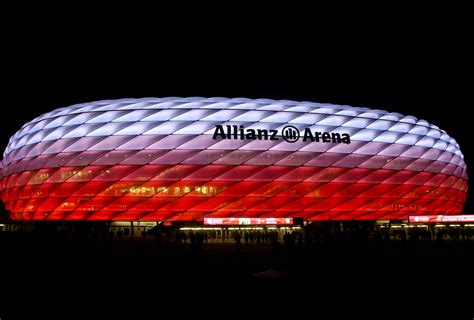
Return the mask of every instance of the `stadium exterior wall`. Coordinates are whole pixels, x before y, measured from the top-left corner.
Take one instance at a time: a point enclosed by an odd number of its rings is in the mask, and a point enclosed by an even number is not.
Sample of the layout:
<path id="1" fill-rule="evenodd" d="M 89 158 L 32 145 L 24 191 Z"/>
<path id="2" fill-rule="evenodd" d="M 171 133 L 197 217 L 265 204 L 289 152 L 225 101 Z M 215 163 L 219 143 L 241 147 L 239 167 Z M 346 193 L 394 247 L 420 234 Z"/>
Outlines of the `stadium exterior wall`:
<path id="1" fill-rule="evenodd" d="M 12 220 L 145 220 L 201 221 L 205 218 L 244 217 L 301 218 L 308 220 L 375 220 L 406 219 L 410 215 L 458 214 L 462 211 L 467 189 L 466 167 L 458 143 L 444 131 L 424 120 L 387 111 L 337 105 L 281 100 L 234 98 L 176 98 L 170 97 L 100 101 L 75 105 L 47 113 L 24 125 L 10 140 L 1 163 L 1 197 Z"/>

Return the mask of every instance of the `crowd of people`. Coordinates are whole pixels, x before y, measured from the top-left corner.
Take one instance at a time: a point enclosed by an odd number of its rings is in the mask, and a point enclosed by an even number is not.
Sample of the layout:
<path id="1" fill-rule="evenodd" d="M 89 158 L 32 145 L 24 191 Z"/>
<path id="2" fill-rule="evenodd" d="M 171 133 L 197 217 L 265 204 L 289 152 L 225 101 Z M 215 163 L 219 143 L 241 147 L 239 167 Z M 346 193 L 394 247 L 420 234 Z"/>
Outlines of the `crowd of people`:
<path id="1" fill-rule="evenodd" d="M 158 244 L 166 243 L 200 248 L 209 243 L 233 242 L 237 248 L 244 246 L 260 246 L 281 244 L 288 247 L 316 246 L 331 243 L 343 243 L 364 244 L 371 241 L 376 243 L 391 241 L 458 241 L 474 239 L 474 228 L 462 226 L 448 226 L 436 227 L 432 225 L 424 227 L 388 226 L 365 226 L 358 225 L 346 226 L 338 225 L 329 227 L 325 226 L 310 226 L 303 228 L 285 228 L 281 229 L 271 228 L 261 228 L 257 230 L 250 228 L 241 228 L 236 230 L 223 228 L 211 230 L 184 228 L 165 228 L 160 226 L 135 233 L 126 232 L 121 228 L 109 229 L 101 227 L 71 229 L 62 227 L 55 230 L 46 230 L 36 229 L 31 232 L 16 232 L 31 237 L 39 236 L 56 238 L 62 240 L 114 241 L 135 240 L 154 241 Z"/>
<path id="2" fill-rule="evenodd" d="M 253 230 L 221 230 L 217 231 L 199 230 L 188 230 L 184 231 L 167 229 L 164 231 L 157 228 L 149 232 L 147 236 L 154 237 L 157 242 L 168 241 L 181 245 L 190 244 L 194 247 L 199 247 L 210 242 L 229 242 L 233 241 L 238 248 L 243 245 L 252 246 L 281 243 L 286 247 L 300 247 L 304 245 L 317 245 L 334 242 L 337 243 L 352 243 L 361 244 L 371 241 L 397 241 L 434 240 L 438 241 L 449 240 L 469 240 L 474 239 L 474 228 L 466 227 L 444 227 L 440 228 L 428 227 L 395 227 L 397 228 L 384 227 L 366 228 L 358 226 L 359 227 L 333 228 L 316 228 L 277 230 L 273 229 Z"/>
<path id="3" fill-rule="evenodd" d="M 442 240 L 460 240 L 458 239 L 466 240 L 474 238 L 474 229 L 472 228 L 460 226 L 435 227 L 431 226 L 432 227 L 393 228 L 384 228 L 382 229 L 378 228 L 375 230 L 374 239 L 381 237 L 385 239 L 402 240 Z"/>

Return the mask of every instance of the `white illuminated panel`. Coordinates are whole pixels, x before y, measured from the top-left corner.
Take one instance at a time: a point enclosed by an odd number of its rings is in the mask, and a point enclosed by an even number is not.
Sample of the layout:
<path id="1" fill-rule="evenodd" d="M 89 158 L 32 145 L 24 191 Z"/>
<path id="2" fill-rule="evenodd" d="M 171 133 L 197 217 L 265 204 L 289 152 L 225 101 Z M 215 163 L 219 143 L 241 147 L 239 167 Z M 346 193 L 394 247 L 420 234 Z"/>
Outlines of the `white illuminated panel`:
<path id="1" fill-rule="evenodd" d="M 125 114 L 125 112 L 119 111 L 110 111 L 102 113 L 97 113 L 95 117 L 87 121 L 87 123 L 106 123 L 118 118 L 124 114 Z"/>
<path id="2" fill-rule="evenodd" d="M 94 130 L 90 131 L 87 135 L 88 136 L 109 136 L 120 130 L 122 128 L 126 126 L 126 124 L 120 123 L 107 123 Z"/>
<path id="3" fill-rule="evenodd" d="M 132 122 L 139 121 L 152 113 L 152 111 L 146 110 L 137 110 L 128 113 L 111 121 L 116 122 Z"/>
<path id="4" fill-rule="evenodd" d="M 139 135 L 153 127 L 154 123 L 141 122 L 137 122 L 125 128 L 114 133 L 114 135 L 126 135 L 128 136 Z"/>

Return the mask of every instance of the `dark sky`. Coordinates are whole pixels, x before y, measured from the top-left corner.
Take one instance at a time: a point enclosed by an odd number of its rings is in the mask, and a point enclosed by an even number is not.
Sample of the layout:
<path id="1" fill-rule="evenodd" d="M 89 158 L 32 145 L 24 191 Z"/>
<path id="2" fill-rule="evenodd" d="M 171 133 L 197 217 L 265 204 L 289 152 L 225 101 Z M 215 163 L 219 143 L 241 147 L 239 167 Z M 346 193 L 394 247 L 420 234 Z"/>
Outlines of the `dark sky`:
<path id="1" fill-rule="evenodd" d="M 470 114 L 472 82 L 472 54 L 463 39 L 439 38 L 435 37 L 428 39 L 411 39 L 401 47 L 399 42 L 360 43 L 356 40 L 349 43 L 317 43 L 286 46 L 263 43 L 257 46 L 229 43 L 220 46 L 209 42 L 174 45 L 149 45 L 145 43 L 130 43 L 113 50 L 105 44 L 101 47 L 70 43 L 66 46 L 56 46 L 46 50 L 42 47 L 10 52 L 10 58 L 4 61 L 2 123 L 0 130 L 0 143 L 3 150 L 8 140 L 24 123 L 45 112 L 61 107 L 89 101 L 130 97 L 194 96 L 216 96 L 305 100 L 383 109 L 423 118 L 445 130 L 459 142 L 468 166 L 472 168 L 474 156 L 471 144 L 473 126 Z M 473 212 L 472 200 L 468 201 L 467 211 Z"/>

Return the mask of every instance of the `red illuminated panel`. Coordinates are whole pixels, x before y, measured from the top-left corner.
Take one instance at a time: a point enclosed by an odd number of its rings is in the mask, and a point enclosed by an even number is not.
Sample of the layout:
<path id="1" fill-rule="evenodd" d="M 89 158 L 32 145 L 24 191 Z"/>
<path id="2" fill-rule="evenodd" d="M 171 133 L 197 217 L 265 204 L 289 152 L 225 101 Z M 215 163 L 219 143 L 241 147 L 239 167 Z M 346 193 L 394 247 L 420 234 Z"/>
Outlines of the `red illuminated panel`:
<path id="1" fill-rule="evenodd" d="M 246 218 L 239 217 L 241 218 L 204 218 L 204 224 L 207 225 L 289 225 L 294 223 L 292 218 Z"/>

